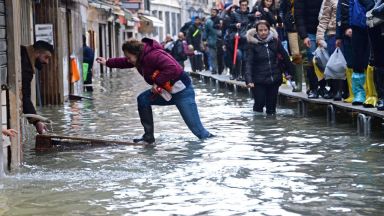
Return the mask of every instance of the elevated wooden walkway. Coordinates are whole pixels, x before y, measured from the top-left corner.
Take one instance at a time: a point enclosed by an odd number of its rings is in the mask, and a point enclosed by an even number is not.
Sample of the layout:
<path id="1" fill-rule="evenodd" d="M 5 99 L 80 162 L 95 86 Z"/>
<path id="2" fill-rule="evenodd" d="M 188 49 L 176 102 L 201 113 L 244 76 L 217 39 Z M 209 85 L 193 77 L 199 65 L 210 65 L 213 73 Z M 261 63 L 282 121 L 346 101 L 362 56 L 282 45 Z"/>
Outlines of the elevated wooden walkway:
<path id="1" fill-rule="evenodd" d="M 349 112 L 356 113 L 357 117 L 357 121 L 358 131 L 367 135 L 370 133 L 371 127 L 371 117 L 380 118 L 382 121 L 384 118 L 384 111 L 379 111 L 375 108 L 366 108 L 362 106 L 353 106 L 352 104 L 341 101 L 334 101 L 331 99 L 308 99 L 307 95 L 305 92 L 305 84 L 303 84 L 303 92 L 292 92 L 292 88 L 284 83 L 279 89 L 279 96 L 293 99 L 297 100 L 298 104 L 299 113 L 306 115 L 307 111 L 307 104 L 317 104 L 327 106 L 327 119 L 332 122 L 336 121 L 335 120 L 335 108 Z M 230 86 L 233 86 L 233 89 L 241 91 L 249 91 L 244 82 L 234 80 L 230 80 L 228 75 L 219 75 L 215 74 L 213 75 L 209 72 L 204 71 L 202 72 L 189 72 L 190 75 L 194 77 L 213 79 L 216 82 Z"/>

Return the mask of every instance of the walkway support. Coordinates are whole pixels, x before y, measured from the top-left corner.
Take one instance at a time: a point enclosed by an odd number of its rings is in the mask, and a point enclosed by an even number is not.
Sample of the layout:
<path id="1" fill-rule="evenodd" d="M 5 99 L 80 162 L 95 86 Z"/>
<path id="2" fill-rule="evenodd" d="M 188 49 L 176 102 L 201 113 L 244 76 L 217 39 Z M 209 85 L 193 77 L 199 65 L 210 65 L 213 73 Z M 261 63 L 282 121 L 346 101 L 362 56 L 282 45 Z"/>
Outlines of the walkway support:
<path id="1" fill-rule="evenodd" d="M 357 130 L 358 134 L 363 134 L 365 136 L 369 136 L 371 131 L 371 116 L 366 116 L 365 114 L 359 113 L 357 117 Z"/>
<path id="2" fill-rule="evenodd" d="M 335 122 L 335 110 L 333 105 L 331 104 L 330 103 L 327 107 L 327 121 L 332 124 L 336 123 Z"/>

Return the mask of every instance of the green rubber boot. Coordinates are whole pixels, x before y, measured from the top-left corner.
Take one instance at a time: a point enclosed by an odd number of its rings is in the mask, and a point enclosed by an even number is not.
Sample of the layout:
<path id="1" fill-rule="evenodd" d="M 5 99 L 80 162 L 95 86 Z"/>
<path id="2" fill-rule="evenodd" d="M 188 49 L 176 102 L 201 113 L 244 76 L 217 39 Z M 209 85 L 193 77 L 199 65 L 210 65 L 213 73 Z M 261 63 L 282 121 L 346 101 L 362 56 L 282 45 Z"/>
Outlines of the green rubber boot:
<path id="1" fill-rule="evenodd" d="M 295 88 L 291 91 L 296 92 L 301 92 L 302 90 L 303 73 L 303 65 L 301 64 L 294 64 L 295 68 L 294 80 L 296 85 L 296 88 Z"/>

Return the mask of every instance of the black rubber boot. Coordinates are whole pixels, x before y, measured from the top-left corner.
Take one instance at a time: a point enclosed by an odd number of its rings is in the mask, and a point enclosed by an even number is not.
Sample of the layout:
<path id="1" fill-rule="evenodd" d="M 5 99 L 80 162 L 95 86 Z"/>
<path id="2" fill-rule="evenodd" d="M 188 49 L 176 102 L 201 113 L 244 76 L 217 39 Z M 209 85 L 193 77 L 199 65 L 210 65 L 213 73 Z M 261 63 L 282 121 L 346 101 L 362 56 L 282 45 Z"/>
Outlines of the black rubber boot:
<path id="1" fill-rule="evenodd" d="M 333 99 L 334 97 L 335 84 L 335 80 L 331 79 L 328 79 L 330 80 L 327 80 L 328 86 L 330 86 L 330 90 L 328 92 L 326 89 L 322 97 L 325 99 Z M 325 89 L 325 88 L 326 87 L 322 88 Z"/>
<path id="2" fill-rule="evenodd" d="M 140 118 L 141 124 L 143 125 L 144 129 L 144 134 L 141 138 L 133 139 L 134 144 L 135 143 L 144 142 L 144 144 L 150 144 L 155 142 L 154 133 L 154 127 L 152 111 L 151 107 L 147 107 L 149 108 L 139 108 L 138 110 Z"/>
<path id="3" fill-rule="evenodd" d="M 384 99 L 384 68 L 380 67 L 375 67 L 374 76 L 374 82 L 378 98 L 383 99 Z M 382 106 L 379 110 L 383 110 Z"/>
<path id="4" fill-rule="evenodd" d="M 342 93 L 344 85 L 345 80 L 339 79 L 335 79 L 334 81 L 333 79 L 334 85 L 333 84 L 334 90 L 334 101 L 341 101 L 342 99 Z"/>

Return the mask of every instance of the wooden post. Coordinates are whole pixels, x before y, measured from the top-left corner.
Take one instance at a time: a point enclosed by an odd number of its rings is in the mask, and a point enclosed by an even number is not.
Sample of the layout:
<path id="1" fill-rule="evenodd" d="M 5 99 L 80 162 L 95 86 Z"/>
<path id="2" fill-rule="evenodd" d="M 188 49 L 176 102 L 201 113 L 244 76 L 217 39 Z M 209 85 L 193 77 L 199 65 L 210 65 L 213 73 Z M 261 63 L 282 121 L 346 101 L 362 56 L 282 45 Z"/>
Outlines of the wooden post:
<path id="1" fill-rule="evenodd" d="M 21 11 L 20 0 L 7 0 L 5 1 L 7 16 L 6 22 L 7 24 L 7 28 L 8 60 L 8 71 L 9 95 L 10 117 L 10 124 L 11 128 L 17 129 L 19 133 L 15 139 L 12 139 L 11 146 L 11 170 L 19 167 L 22 161 L 22 154 L 23 150 L 21 144 L 21 136 L 20 129 L 21 121 L 20 117 L 22 113 L 21 100 L 21 94 L 22 96 L 21 87 L 21 80 L 20 37 L 21 34 L 20 29 L 20 23 Z"/>

